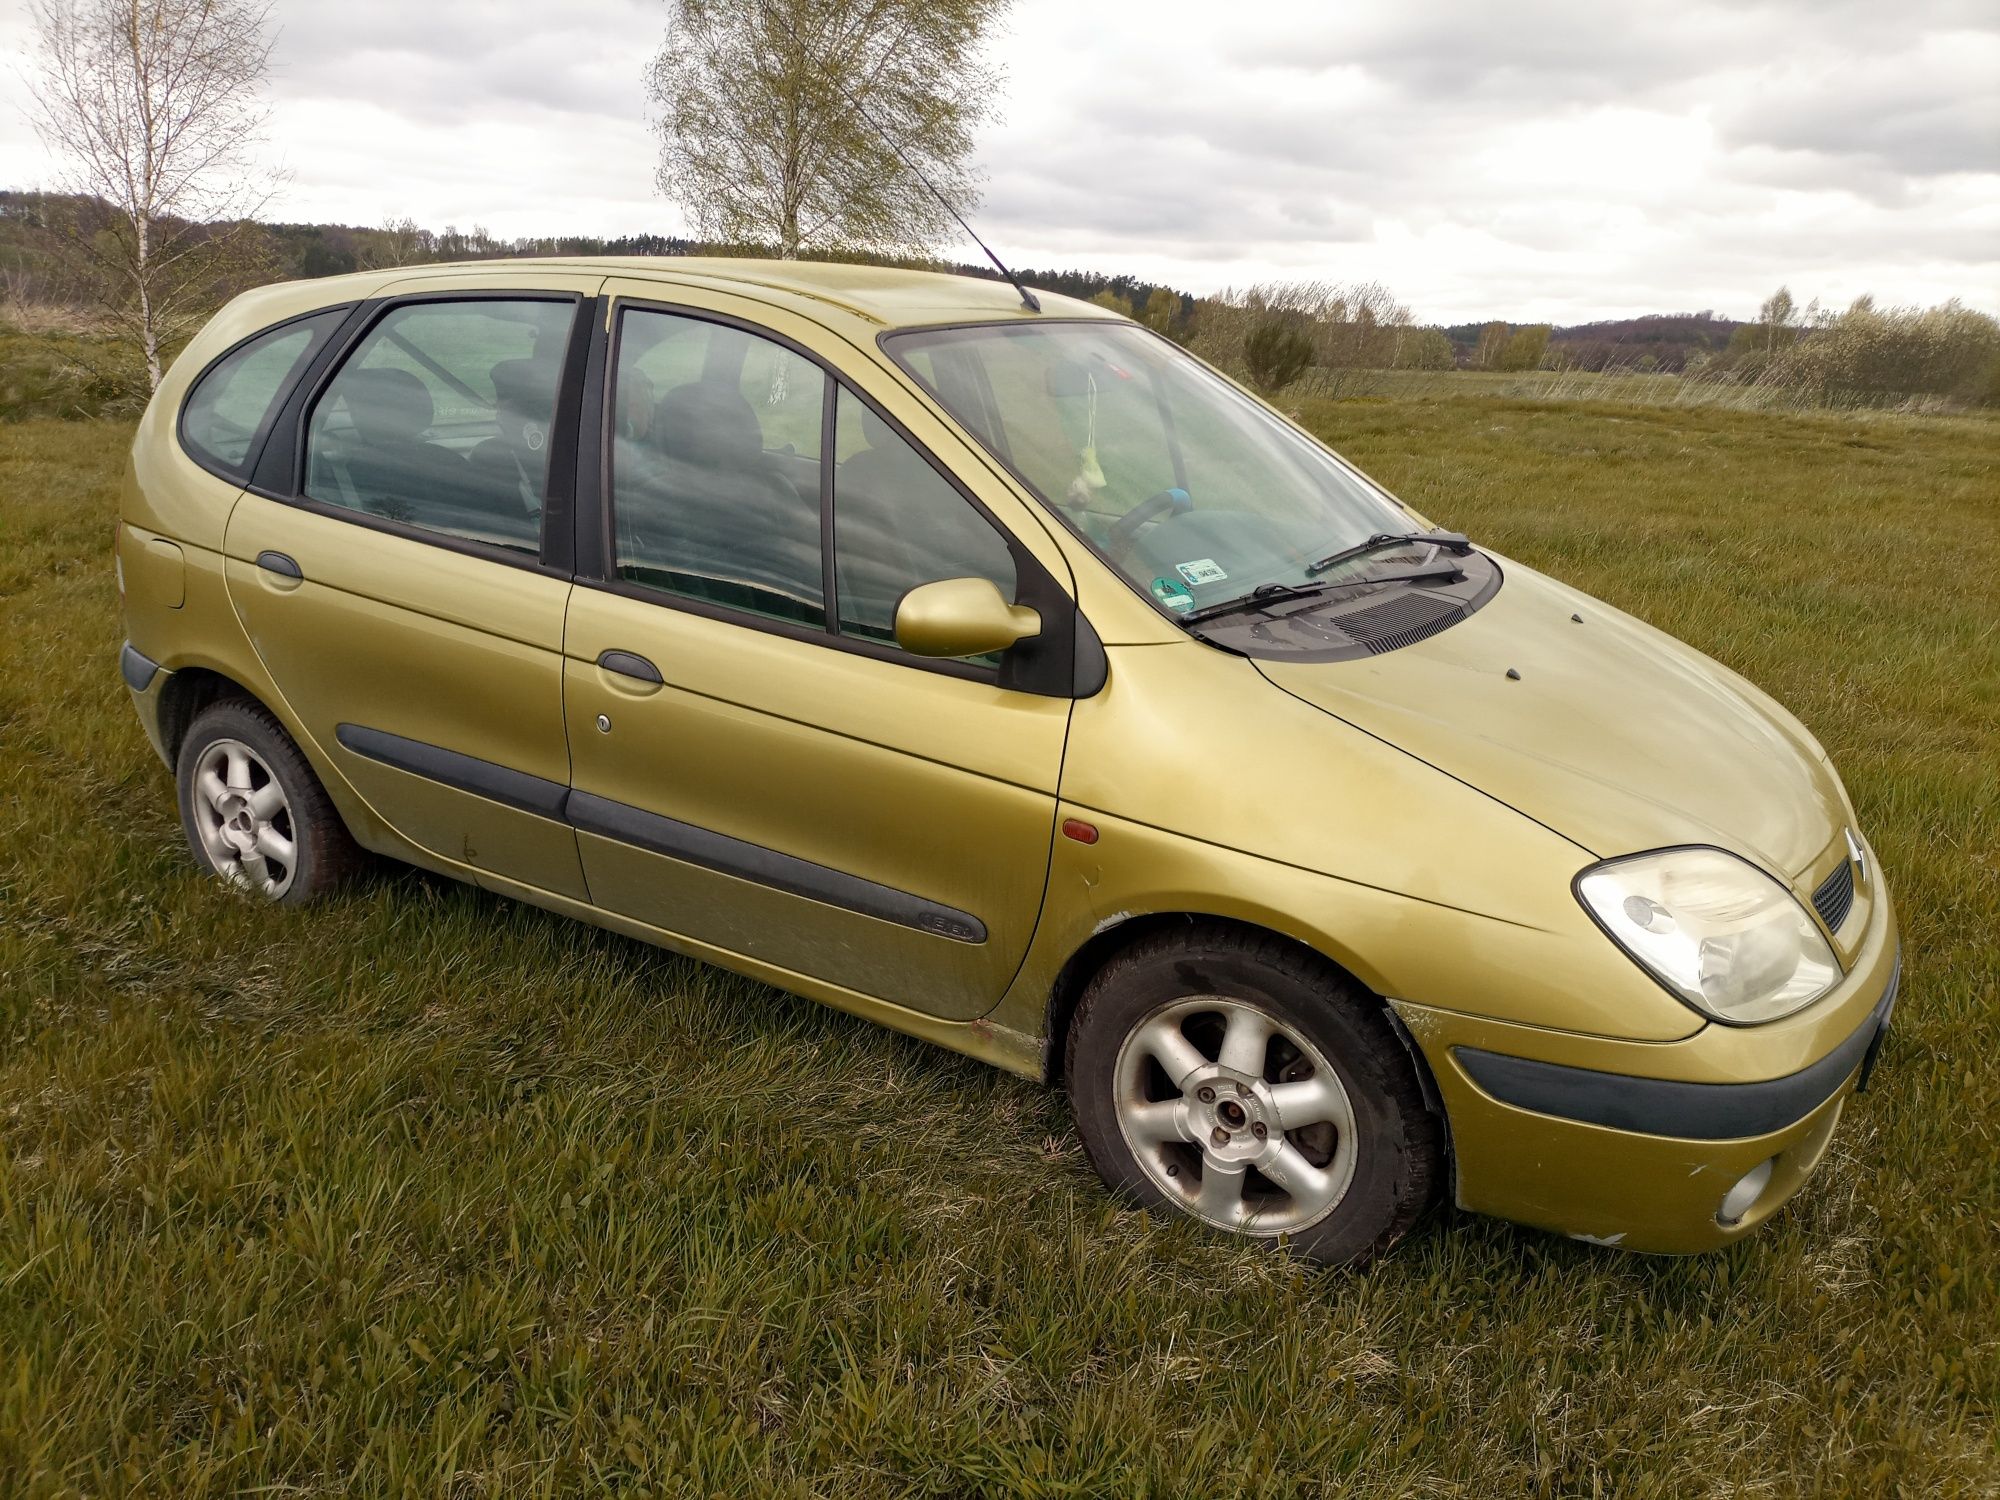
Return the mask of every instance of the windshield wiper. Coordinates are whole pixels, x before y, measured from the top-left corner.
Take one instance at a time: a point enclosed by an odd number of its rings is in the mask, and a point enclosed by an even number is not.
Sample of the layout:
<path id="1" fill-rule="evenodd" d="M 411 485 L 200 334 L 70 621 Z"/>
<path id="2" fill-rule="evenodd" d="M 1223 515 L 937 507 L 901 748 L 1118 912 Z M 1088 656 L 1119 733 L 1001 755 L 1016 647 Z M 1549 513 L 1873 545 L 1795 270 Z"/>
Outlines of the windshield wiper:
<path id="1" fill-rule="evenodd" d="M 1469 554 L 1473 549 L 1466 535 L 1458 532 L 1433 531 L 1396 534 L 1376 534 L 1366 541 L 1331 554 L 1309 565 L 1305 570 L 1307 574 L 1316 576 L 1344 562 L 1401 546 L 1417 544 L 1429 544 L 1460 555 Z"/>
<path id="2" fill-rule="evenodd" d="M 1455 564 L 1425 565 L 1389 572 L 1370 573 L 1358 577 L 1304 585 L 1273 582 L 1260 585 L 1244 594 L 1210 604 L 1178 617 L 1180 624 L 1189 625 L 1233 613 L 1301 599 L 1315 598 L 1331 591 L 1361 586 L 1459 575 L 1461 569 Z"/>
<path id="3" fill-rule="evenodd" d="M 1183 626 L 1247 609 L 1299 599 L 1316 597 L 1339 584 L 1296 585 L 1270 582 L 1258 586 L 1243 594 L 1207 605 L 1178 617 Z"/>

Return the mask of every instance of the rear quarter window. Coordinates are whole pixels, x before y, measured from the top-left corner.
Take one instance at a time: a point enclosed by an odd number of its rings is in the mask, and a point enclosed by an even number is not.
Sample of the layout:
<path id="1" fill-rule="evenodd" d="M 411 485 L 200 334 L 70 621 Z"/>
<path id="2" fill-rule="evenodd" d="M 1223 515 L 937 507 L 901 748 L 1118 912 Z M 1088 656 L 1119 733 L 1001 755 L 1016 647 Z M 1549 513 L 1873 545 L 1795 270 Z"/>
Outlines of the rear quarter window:
<path id="1" fill-rule="evenodd" d="M 270 417 L 311 355 L 347 315 L 343 306 L 289 322 L 243 342 L 199 376 L 182 409 L 180 433 L 183 446 L 203 467 L 236 479 L 245 474 Z"/>

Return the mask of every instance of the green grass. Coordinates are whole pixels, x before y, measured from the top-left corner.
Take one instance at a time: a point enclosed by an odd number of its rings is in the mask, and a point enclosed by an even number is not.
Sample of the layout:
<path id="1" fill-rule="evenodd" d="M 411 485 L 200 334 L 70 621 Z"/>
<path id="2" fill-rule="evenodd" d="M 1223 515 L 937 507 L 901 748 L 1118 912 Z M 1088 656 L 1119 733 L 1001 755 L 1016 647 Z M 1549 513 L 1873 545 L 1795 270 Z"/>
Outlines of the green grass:
<path id="1" fill-rule="evenodd" d="M 1935 394 L 1885 395 L 1825 392 L 1715 371 L 1685 375 L 1626 367 L 1598 371 L 1542 369 L 1514 372 L 1472 370 L 1314 369 L 1286 391 L 1284 400 L 1301 402 L 1314 396 L 1426 400 L 1473 397 L 1565 403 L 1606 402 L 1643 406 L 1725 409 L 1769 413 L 1795 412 L 1828 413 L 1837 408 L 1848 415 L 1954 414 L 1985 422 L 2000 440 L 2000 409 Z"/>
<path id="2" fill-rule="evenodd" d="M 136 411 L 143 402 L 143 383 L 136 399 L 127 379 L 134 371 L 132 358 L 118 342 L 72 331 L 26 332 L 0 319 L 0 425 L 42 418 L 70 419 Z"/>
<path id="3" fill-rule="evenodd" d="M 1721 1255 L 1653 1261 L 1442 1213 L 1369 1276 L 1332 1274 L 1116 1208 L 1097 1187 L 1059 1097 L 764 988 L 450 883 L 391 869 L 319 911 L 268 911 L 196 876 L 113 665 L 118 633 L 107 546 L 125 426 L 26 422 L 0 431 L 0 1494 L 370 1494 L 1225 1495 L 1992 1493 L 1999 1489 L 2000 1056 L 2000 450 L 1987 423 L 1761 415 L 1465 399 L 1307 406 L 1306 419 L 1431 515 L 1639 613 L 1743 670 L 1794 708 L 1837 756 L 1896 889 L 1907 929 L 1906 996 L 1876 1089 L 1854 1106 L 1819 1177 L 1765 1232 Z"/>

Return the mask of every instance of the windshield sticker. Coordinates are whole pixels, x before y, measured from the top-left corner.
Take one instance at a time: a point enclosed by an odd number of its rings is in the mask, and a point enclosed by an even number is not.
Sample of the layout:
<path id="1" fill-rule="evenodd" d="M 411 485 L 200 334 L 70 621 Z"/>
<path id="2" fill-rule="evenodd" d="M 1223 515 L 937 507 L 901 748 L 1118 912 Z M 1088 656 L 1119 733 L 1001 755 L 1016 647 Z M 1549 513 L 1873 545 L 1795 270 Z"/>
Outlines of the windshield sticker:
<path id="1" fill-rule="evenodd" d="M 1193 598 L 1179 582 L 1165 577 L 1156 577 L 1151 584 L 1151 592 L 1164 606 L 1175 611 L 1184 612 L 1192 608 L 1194 603 Z"/>
<path id="2" fill-rule="evenodd" d="M 1200 585 L 1223 581 L 1229 575 L 1212 559 L 1205 558 L 1178 564 L 1176 570 L 1190 585 Z"/>

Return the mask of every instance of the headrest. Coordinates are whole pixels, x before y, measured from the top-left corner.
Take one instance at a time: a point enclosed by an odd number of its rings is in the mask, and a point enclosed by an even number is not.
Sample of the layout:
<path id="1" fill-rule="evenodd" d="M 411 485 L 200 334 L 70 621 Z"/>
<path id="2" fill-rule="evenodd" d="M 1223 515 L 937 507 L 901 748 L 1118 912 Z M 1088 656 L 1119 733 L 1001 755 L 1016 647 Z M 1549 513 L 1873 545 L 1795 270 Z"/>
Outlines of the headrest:
<path id="1" fill-rule="evenodd" d="M 753 408 L 738 390 L 717 384 L 693 381 L 670 390 L 659 402 L 650 441 L 667 457 L 714 469 L 746 468 L 754 464 L 764 451 L 762 430 Z"/>
<path id="2" fill-rule="evenodd" d="M 431 426 L 435 415 L 432 399 L 425 384 L 411 372 L 393 368 L 372 368 L 350 371 L 340 384 L 359 439 L 368 444 L 389 444 L 414 441 Z"/>
<path id="3" fill-rule="evenodd" d="M 531 357 L 500 361 L 492 367 L 490 374 L 497 404 L 524 415 L 536 415 L 548 404 L 555 384 L 541 363 Z"/>

